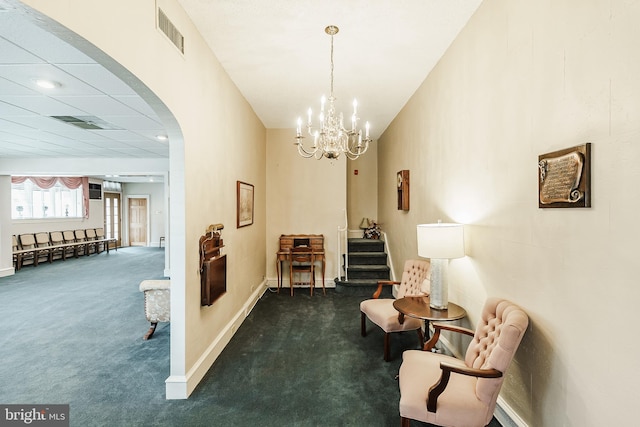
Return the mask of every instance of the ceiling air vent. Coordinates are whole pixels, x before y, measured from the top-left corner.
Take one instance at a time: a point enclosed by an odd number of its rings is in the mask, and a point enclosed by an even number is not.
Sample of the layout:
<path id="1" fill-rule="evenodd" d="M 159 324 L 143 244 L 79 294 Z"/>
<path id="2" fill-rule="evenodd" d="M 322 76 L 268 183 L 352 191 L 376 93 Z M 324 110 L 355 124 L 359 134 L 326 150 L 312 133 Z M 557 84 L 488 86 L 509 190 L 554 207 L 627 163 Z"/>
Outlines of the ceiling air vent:
<path id="1" fill-rule="evenodd" d="M 183 36 L 160 8 L 158 8 L 158 27 L 169 39 L 179 50 L 184 55 L 184 38 Z"/>
<path id="2" fill-rule="evenodd" d="M 120 128 L 94 116 L 49 116 L 52 118 L 77 127 L 88 130 L 116 130 Z"/>

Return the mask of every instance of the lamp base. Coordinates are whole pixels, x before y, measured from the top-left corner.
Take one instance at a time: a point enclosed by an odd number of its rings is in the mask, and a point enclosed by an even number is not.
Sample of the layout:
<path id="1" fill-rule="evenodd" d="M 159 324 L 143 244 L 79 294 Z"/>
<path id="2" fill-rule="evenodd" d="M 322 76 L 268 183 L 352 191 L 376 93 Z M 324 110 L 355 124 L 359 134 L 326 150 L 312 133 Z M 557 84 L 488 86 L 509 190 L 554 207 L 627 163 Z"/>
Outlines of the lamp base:
<path id="1" fill-rule="evenodd" d="M 430 307 L 434 309 L 445 310 L 448 308 L 448 259 L 431 259 L 431 279 L 430 302 Z"/>

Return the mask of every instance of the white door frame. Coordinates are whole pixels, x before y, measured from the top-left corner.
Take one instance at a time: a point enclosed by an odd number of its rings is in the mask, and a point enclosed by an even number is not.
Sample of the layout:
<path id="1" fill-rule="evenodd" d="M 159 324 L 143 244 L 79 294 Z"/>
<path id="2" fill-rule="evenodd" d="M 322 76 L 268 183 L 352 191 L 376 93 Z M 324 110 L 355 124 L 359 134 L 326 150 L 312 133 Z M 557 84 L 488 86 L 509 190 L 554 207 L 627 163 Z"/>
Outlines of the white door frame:
<path id="1" fill-rule="evenodd" d="M 146 199 L 147 216 L 146 221 L 146 239 L 145 246 L 148 247 L 150 242 L 150 210 L 149 195 L 126 195 L 126 237 L 127 245 L 131 246 L 130 238 L 129 233 L 129 211 L 130 199 Z"/>

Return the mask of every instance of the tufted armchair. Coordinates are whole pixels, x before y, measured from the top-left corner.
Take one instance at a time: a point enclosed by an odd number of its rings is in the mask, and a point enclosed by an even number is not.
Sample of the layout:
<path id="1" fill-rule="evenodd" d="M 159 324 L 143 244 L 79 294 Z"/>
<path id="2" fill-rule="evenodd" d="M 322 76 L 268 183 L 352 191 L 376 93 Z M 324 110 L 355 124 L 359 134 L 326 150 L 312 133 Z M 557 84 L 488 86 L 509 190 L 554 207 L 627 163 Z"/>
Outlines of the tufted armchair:
<path id="1" fill-rule="evenodd" d="M 139 290 L 144 293 L 144 299 L 145 315 L 148 321 L 151 322 L 151 326 L 142 339 L 146 340 L 150 339 L 153 335 L 157 326 L 158 322 L 170 322 L 170 280 L 143 280 L 139 286 Z"/>
<path id="2" fill-rule="evenodd" d="M 433 323 L 435 334 L 424 346 L 424 350 L 431 350 L 437 341 L 442 330 L 446 330 L 463 333 L 474 337 L 468 347 L 464 361 L 448 356 L 428 351 L 411 350 L 403 352 L 403 360 L 399 373 L 400 400 L 399 407 L 402 427 L 408 427 L 412 419 L 440 426 L 457 427 L 486 426 L 492 418 L 499 392 L 504 379 L 504 374 L 511 361 L 528 326 L 528 317 L 519 307 L 503 299 L 492 298 L 486 302 L 475 332 L 465 328 L 445 324 Z"/>
<path id="3" fill-rule="evenodd" d="M 366 317 L 385 331 L 384 342 L 384 361 L 390 361 L 390 333 L 397 332 L 417 330 L 421 345 L 424 339 L 422 329 L 423 321 L 405 316 L 403 323 L 399 323 L 399 313 L 393 306 L 393 299 L 379 299 L 384 286 L 400 285 L 398 290 L 397 297 L 428 295 L 430 290 L 430 262 L 426 260 L 406 260 L 401 281 L 378 281 L 378 287 L 372 298 L 361 302 L 360 306 L 361 316 L 361 335 L 366 337 Z"/>

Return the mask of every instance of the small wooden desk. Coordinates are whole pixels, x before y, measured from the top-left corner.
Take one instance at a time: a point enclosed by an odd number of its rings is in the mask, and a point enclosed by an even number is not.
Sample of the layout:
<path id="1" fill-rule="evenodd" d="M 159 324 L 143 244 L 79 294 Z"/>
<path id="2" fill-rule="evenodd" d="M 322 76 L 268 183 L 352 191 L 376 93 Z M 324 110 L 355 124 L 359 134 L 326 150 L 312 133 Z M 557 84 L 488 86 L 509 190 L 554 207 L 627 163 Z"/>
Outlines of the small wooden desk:
<path id="1" fill-rule="evenodd" d="M 305 244 L 311 248 L 313 256 L 314 262 L 321 262 L 322 270 L 322 284 L 324 289 L 326 261 L 324 247 L 324 236 L 321 234 L 297 234 L 293 235 L 281 235 L 279 239 L 279 249 L 276 255 L 276 268 L 278 279 L 278 293 L 280 289 L 282 281 L 282 262 L 290 262 L 290 249 L 299 245 L 296 243 Z"/>
<path id="2" fill-rule="evenodd" d="M 405 315 L 418 319 L 422 319 L 425 323 L 425 343 L 428 339 L 430 334 L 429 329 L 429 321 L 451 321 L 458 320 L 465 317 L 466 313 L 465 309 L 458 305 L 450 302 L 448 304 L 448 309 L 444 310 L 435 309 L 430 307 L 430 300 L 428 296 L 410 296 L 398 299 L 393 302 L 394 308 L 399 311 L 398 319 L 402 325 Z"/>

